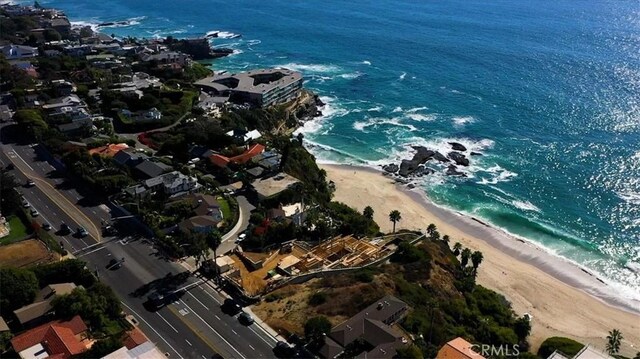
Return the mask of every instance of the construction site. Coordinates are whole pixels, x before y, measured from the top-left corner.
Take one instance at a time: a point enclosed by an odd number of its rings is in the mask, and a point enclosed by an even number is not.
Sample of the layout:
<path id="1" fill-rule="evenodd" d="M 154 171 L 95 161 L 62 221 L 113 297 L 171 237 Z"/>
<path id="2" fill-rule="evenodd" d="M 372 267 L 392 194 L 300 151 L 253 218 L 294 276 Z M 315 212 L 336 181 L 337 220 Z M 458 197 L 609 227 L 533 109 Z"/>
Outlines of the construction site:
<path id="1" fill-rule="evenodd" d="M 336 269 L 361 267 L 387 256 L 394 252 L 396 247 L 391 243 L 394 237 L 390 236 L 373 239 L 367 238 L 360 239 L 350 236 L 337 236 L 313 246 L 306 242 L 294 241 L 283 243 L 279 250 L 268 253 L 238 252 L 230 256 L 234 263 L 224 275 L 230 280 L 234 282 L 244 290 L 246 294 L 251 296 L 260 295 L 270 290 L 286 279 L 306 274 Z"/>

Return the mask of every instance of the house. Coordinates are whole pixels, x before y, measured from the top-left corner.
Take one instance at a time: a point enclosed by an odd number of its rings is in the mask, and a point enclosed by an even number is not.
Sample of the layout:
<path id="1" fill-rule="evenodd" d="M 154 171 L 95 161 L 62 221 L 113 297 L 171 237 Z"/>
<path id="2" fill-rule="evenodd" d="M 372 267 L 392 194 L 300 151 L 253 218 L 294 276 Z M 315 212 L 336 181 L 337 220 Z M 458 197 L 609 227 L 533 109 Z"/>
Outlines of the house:
<path id="1" fill-rule="evenodd" d="M 103 359 L 166 359 L 167 356 L 151 341 L 146 341 L 146 342 L 134 348 L 129 349 L 125 346 L 101 358 Z"/>
<path id="2" fill-rule="evenodd" d="M 107 144 L 107 145 L 91 149 L 87 152 L 91 155 L 97 154 L 103 157 L 113 158 L 119 152 L 129 148 L 129 146 L 125 143 L 120 143 L 118 144 Z"/>
<path id="3" fill-rule="evenodd" d="M 152 122 L 160 120 L 162 118 L 162 114 L 157 108 L 153 107 L 153 108 L 147 110 L 143 110 L 135 112 L 136 113 L 132 112 L 127 109 L 121 109 L 121 114 L 135 122 L 140 123 Z"/>
<path id="4" fill-rule="evenodd" d="M 260 199 L 263 199 L 274 196 L 286 190 L 301 182 L 294 177 L 285 173 L 280 173 L 274 176 L 254 180 L 251 184 L 254 190 L 257 194 Z"/>
<path id="5" fill-rule="evenodd" d="M 181 69 L 191 63 L 191 59 L 189 55 L 180 52 L 172 51 L 162 51 L 162 52 L 151 54 L 144 54 L 140 56 L 141 61 L 146 62 L 151 62 L 156 63 L 158 68 L 164 68 Z"/>
<path id="6" fill-rule="evenodd" d="M 291 219 L 293 223 L 299 226 L 306 220 L 306 214 L 303 206 L 300 202 L 281 207 L 285 215 L 285 217 Z"/>
<path id="7" fill-rule="evenodd" d="M 0 316 L 0 333 L 5 332 L 10 330 L 5 320 Z"/>
<path id="8" fill-rule="evenodd" d="M 224 273 L 230 270 L 234 267 L 234 260 L 228 256 L 220 256 L 215 259 L 215 264 L 218 270 L 218 273 Z"/>
<path id="9" fill-rule="evenodd" d="M 222 220 L 222 214 L 220 209 L 220 205 L 214 197 L 210 195 L 199 193 L 194 193 L 186 197 L 186 199 L 192 202 L 194 206 L 194 212 L 198 215 L 205 215 L 214 217 L 219 220 Z"/>
<path id="10" fill-rule="evenodd" d="M 240 164 L 244 164 L 246 163 L 256 156 L 262 153 L 265 149 L 264 145 L 259 144 L 255 144 L 249 148 L 241 154 L 230 158 L 219 154 L 214 154 L 209 157 L 211 163 L 216 166 L 222 168 L 227 167 L 228 163 Z"/>
<path id="11" fill-rule="evenodd" d="M 246 72 L 229 74 L 225 73 L 217 74 L 211 77 L 200 80 L 195 83 L 201 90 L 207 92 L 213 96 L 229 96 L 230 101 L 237 104 L 249 104 L 254 107 L 263 108 L 290 101 L 298 97 L 302 91 L 303 79 L 302 74 L 295 71 L 284 69 L 260 69 Z"/>
<path id="12" fill-rule="evenodd" d="M 75 121 L 68 123 L 57 125 L 58 130 L 63 133 L 67 135 L 74 135 L 79 134 L 86 130 L 92 129 L 92 122 L 90 118 L 88 118 L 80 121 Z"/>
<path id="13" fill-rule="evenodd" d="M 87 148 L 87 144 L 83 142 L 73 141 L 67 141 L 62 144 L 62 147 L 63 151 L 68 152 L 75 151 L 73 150 L 85 149 Z"/>
<path id="14" fill-rule="evenodd" d="M 334 358 L 344 351 L 345 347 L 358 339 L 363 340 L 373 348 L 360 354 L 356 358 L 394 358 L 397 349 L 407 345 L 408 341 L 403 337 L 403 333 L 392 326 L 408 312 L 408 305 L 394 296 L 387 295 L 344 322 L 334 327 L 325 340 L 325 345 L 320 349 L 320 353 L 326 358 Z"/>
<path id="15" fill-rule="evenodd" d="M 153 191 L 161 190 L 166 194 L 171 195 L 183 192 L 191 191 L 197 187 L 197 181 L 195 177 L 187 176 L 177 171 L 168 173 L 143 181 L 143 184 L 148 190 Z"/>
<path id="16" fill-rule="evenodd" d="M 582 348 L 579 352 L 572 357 L 567 356 L 557 350 L 552 353 L 547 359 L 615 359 L 611 356 L 606 353 L 606 352 L 599 350 L 588 343 L 587 345 Z"/>
<path id="17" fill-rule="evenodd" d="M 73 283 L 60 283 L 58 284 L 52 284 L 45 287 L 37 294 L 33 303 L 15 310 L 14 313 L 20 323 L 23 325 L 34 322 L 40 319 L 51 312 L 52 308 L 51 302 L 59 295 L 65 295 L 71 293 L 77 286 Z"/>
<path id="18" fill-rule="evenodd" d="M 0 47 L 0 50 L 4 56 L 8 60 L 15 60 L 31 58 L 37 57 L 39 53 L 37 48 L 28 46 L 11 44 L 4 46 Z"/>
<path id="19" fill-rule="evenodd" d="M 72 83 L 68 81 L 61 79 L 59 80 L 53 80 L 51 81 L 51 85 L 58 96 L 68 96 L 75 92 L 77 90 L 76 86 Z"/>
<path id="20" fill-rule="evenodd" d="M 461 337 L 458 337 L 446 343 L 438 352 L 436 359 L 484 359 L 484 357 L 473 350 L 472 351 L 473 345 Z"/>
<path id="21" fill-rule="evenodd" d="M 59 33 L 63 35 L 69 34 L 69 33 L 71 29 L 71 25 L 67 17 L 57 17 L 50 20 L 48 25 Z"/>
<path id="22" fill-rule="evenodd" d="M 69 321 L 56 321 L 41 325 L 18 335 L 11 339 L 11 343 L 16 353 L 23 359 L 37 359 L 46 358 L 67 359 L 87 351 L 90 342 L 87 338 L 87 327 L 80 316 L 75 316 Z"/>
<path id="23" fill-rule="evenodd" d="M 172 167 L 161 162 L 153 161 L 149 159 L 144 159 L 138 164 L 133 167 L 137 173 L 139 173 L 142 177 L 147 178 L 152 178 L 157 177 L 173 169 Z"/>
<path id="24" fill-rule="evenodd" d="M 39 75 L 37 71 L 37 69 L 32 63 L 25 61 L 21 61 L 13 63 L 13 67 L 14 67 L 26 72 L 28 76 L 35 78 L 39 77 Z"/>
<path id="25" fill-rule="evenodd" d="M 187 232 L 208 233 L 219 227 L 218 226 L 222 222 L 211 216 L 204 215 L 194 216 L 184 220 L 177 225 L 183 232 Z"/>
<path id="26" fill-rule="evenodd" d="M 41 107 L 46 110 L 55 110 L 56 108 L 69 107 L 79 107 L 86 108 L 87 106 L 85 102 L 80 99 L 77 95 L 73 94 L 71 95 L 65 96 L 54 99 L 47 102 L 46 104 Z"/>
<path id="27" fill-rule="evenodd" d="M 136 150 L 132 148 L 127 149 L 119 151 L 113 157 L 114 162 L 120 165 L 125 165 L 130 167 L 134 167 L 143 161 L 149 158 L 146 154 L 140 152 L 136 152 Z"/>
<path id="28" fill-rule="evenodd" d="M 226 133 L 226 135 L 243 142 L 244 143 L 250 142 L 259 138 L 263 135 L 257 130 L 248 131 L 240 129 L 236 129 Z"/>

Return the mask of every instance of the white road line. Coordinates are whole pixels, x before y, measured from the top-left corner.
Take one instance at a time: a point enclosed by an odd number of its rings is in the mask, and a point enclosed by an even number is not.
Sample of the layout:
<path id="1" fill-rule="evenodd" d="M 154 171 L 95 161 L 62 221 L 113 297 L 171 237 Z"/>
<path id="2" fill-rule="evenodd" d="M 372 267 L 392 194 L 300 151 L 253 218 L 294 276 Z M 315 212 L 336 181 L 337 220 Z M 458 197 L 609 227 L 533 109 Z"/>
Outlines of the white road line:
<path id="1" fill-rule="evenodd" d="M 18 158 L 32 171 L 35 172 L 33 168 L 16 152 L 14 151 L 10 151 L 9 153 L 13 152 L 17 157 Z"/>
<path id="2" fill-rule="evenodd" d="M 255 351 L 256 350 L 253 346 L 249 344 L 249 347 L 253 350 Z"/>
<path id="3" fill-rule="evenodd" d="M 221 302 L 206 290 L 202 288 L 201 288 L 205 293 L 213 299 L 219 304 L 221 304 Z"/>
<path id="4" fill-rule="evenodd" d="M 156 312 L 157 315 L 170 327 L 177 333 L 178 333 L 178 330 L 169 323 L 159 312 Z"/>
<path id="5" fill-rule="evenodd" d="M 221 320 L 221 318 L 219 316 L 215 315 L 214 315 L 216 319 Z"/>
<path id="6" fill-rule="evenodd" d="M 185 359 L 175 350 L 177 349 L 173 348 L 165 338 L 157 332 L 157 330 L 152 326 L 141 316 L 130 307 L 128 305 L 121 301 L 122 304 L 133 313 L 141 320 L 152 330 L 173 350 L 180 358 Z"/>
<path id="7" fill-rule="evenodd" d="M 207 310 L 209 310 L 209 308 L 197 298 L 191 293 L 189 292 L 186 293 L 188 294 L 192 297 L 199 303 Z"/>
<path id="8" fill-rule="evenodd" d="M 93 250 L 89 252 L 83 253 L 78 255 L 77 257 L 80 257 L 88 255 L 98 251 L 102 250 L 106 248 L 106 246 L 104 246 Z M 81 252 L 84 249 L 80 249 Z"/>
<path id="9" fill-rule="evenodd" d="M 253 333 L 263 341 L 270 346 L 274 343 L 272 343 L 269 342 L 251 327 L 248 327 Z M 268 334 L 271 339 L 273 337 L 268 333 L 259 325 L 258 324 L 258 328 L 262 329 L 263 332 L 267 333 L 267 336 Z M 278 341 L 274 339 L 274 341 L 275 341 L 277 342 Z"/>
<path id="10" fill-rule="evenodd" d="M 232 332 L 236 335 L 238 335 L 238 333 L 234 330 L 232 328 Z"/>
<path id="11" fill-rule="evenodd" d="M 189 346 L 193 346 L 192 345 L 186 338 L 185 341 Z"/>
<path id="12" fill-rule="evenodd" d="M 181 303 L 191 310 L 192 313 L 196 316 L 209 328 L 217 335 L 234 351 L 242 358 L 245 359 L 247 358 L 241 353 L 232 345 L 218 332 L 208 323 L 182 300 L 180 300 Z"/>

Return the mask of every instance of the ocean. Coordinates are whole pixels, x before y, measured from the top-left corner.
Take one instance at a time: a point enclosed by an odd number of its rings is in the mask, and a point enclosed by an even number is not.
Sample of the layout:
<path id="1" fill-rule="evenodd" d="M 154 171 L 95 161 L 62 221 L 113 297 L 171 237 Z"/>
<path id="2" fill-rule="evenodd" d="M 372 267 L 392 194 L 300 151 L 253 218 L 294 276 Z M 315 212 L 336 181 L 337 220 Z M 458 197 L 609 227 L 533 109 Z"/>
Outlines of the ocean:
<path id="1" fill-rule="evenodd" d="M 219 30 L 214 46 L 235 48 L 233 56 L 212 62 L 212 69 L 234 71 L 275 65 L 304 72 L 306 87 L 315 90 L 327 104 L 321 118 L 304 125 L 305 143 L 320 161 L 375 167 L 411 157 L 411 145 L 422 145 L 446 153 L 452 140 L 484 155 L 472 157 L 465 178 L 445 176 L 443 167 L 416 182 L 436 204 L 480 218 L 515 235 L 533 241 L 553 253 L 577 263 L 605 280 L 619 297 L 640 299 L 640 6 L 637 0 L 546 1 L 480 0 L 420 1 L 413 0 L 385 1 L 376 0 L 326 1 L 114 0 L 107 1 L 43 0 L 39 3 L 64 10 L 77 25 L 126 20 L 128 24 L 102 28 L 105 33 L 121 36 L 155 37 L 159 36 L 192 37 Z"/>

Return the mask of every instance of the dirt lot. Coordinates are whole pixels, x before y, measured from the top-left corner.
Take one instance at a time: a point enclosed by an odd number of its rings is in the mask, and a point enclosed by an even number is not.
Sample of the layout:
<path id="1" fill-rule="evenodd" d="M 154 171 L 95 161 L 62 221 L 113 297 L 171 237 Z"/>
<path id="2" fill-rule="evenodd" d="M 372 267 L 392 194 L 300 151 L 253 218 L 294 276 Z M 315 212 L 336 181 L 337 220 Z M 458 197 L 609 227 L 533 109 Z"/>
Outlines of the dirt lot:
<path id="1" fill-rule="evenodd" d="M 3 246 L 0 246 L 0 267 L 21 267 L 44 263 L 47 263 L 59 260 L 59 255 L 54 252 L 49 252 L 45 246 L 41 241 L 35 239 L 31 239 Z"/>
<path id="2" fill-rule="evenodd" d="M 233 255 L 229 256 L 235 261 L 235 267 L 239 269 L 241 274 L 243 287 L 248 294 L 252 295 L 260 293 L 266 288 L 268 282 L 267 277 L 267 272 L 276 268 L 280 260 L 290 255 L 286 253 L 284 254 L 279 254 L 275 256 L 270 260 L 264 263 L 263 267 L 254 271 L 249 271 L 249 270 L 237 255 Z"/>

